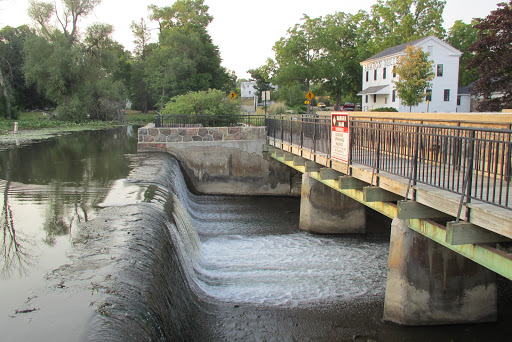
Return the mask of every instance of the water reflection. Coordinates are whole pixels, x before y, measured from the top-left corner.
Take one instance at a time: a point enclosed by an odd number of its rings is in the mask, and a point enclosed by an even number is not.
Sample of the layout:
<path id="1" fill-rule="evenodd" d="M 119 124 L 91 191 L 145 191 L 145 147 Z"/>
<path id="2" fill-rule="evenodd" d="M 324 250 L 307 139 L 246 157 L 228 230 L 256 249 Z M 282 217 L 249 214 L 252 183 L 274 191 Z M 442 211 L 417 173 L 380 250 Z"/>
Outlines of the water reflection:
<path id="1" fill-rule="evenodd" d="M 2 241 L 0 258 L 2 266 L 0 273 L 0 279 L 4 279 L 9 278 L 11 274 L 14 270 L 18 270 L 19 274 L 24 274 L 30 259 L 27 249 L 21 244 L 24 242 L 22 238 L 17 236 L 14 226 L 13 214 L 9 202 L 9 193 L 10 181 L 6 181 L 4 188 L 3 205 L 1 215 L 1 219 L 0 223 L 2 228 Z"/>
<path id="2" fill-rule="evenodd" d="M 127 155 L 136 152 L 136 137 L 132 128 L 120 128 L 113 130 L 75 133 L 28 146 L 14 147 L 0 153 L 0 184 L 3 185 L 4 195 L 0 198 L 2 235 L 0 260 L 1 264 L 1 279 L 0 286 L 6 285 L 5 281 L 13 277 L 20 278 L 27 277 L 34 266 L 31 262 L 31 255 L 43 256 L 49 253 L 48 248 L 55 250 L 50 258 L 57 263 L 56 258 L 65 258 L 65 251 L 69 248 L 71 237 L 79 223 L 87 221 L 95 216 L 113 183 L 120 179 L 125 179 L 131 169 L 130 161 Z M 38 256 L 37 264 L 43 263 Z M 45 268 L 49 265 L 39 265 Z"/>

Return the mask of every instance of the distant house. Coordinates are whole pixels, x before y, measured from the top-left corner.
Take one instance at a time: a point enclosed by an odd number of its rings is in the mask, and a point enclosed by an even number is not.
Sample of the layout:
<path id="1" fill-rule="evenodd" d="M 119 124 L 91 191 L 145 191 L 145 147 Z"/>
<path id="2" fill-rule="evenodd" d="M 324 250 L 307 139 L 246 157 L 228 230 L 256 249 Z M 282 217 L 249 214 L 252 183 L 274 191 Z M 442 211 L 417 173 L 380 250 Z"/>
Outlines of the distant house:
<path id="1" fill-rule="evenodd" d="M 241 82 L 241 97 L 244 98 L 248 98 L 257 97 L 257 91 L 256 87 L 257 83 L 256 81 L 249 81 L 245 82 Z M 271 84 L 271 87 L 276 91 L 278 87 Z"/>
<path id="2" fill-rule="evenodd" d="M 254 81 L 249 81 L 247 82 L 241 82 L 241 97 L 244 98 L 255 97 L 257 93 L 256 86 L 256 82 Z"/>
<path id="3" fill-rule="evenodd" d="M 396 109 L 400 112 L 409 112 L 409 107 L 402 104 L 395 90 L 394 83 L 398 78 L 394 68 L 400 56 L 404 55 L 404 51 L 408 46 L 419 47 L 429 54 L 430 59 L 434 62 L 434 69 L 435 77 L 432 82 L 431 93 L 431 100 L 427 107 L 426 101 L 411 109 L 412 112 L 430 112 L 457 112 L 458 86 L 459 60 L 462 53 L 445 42 L 434 36 L 429 36 L 414 41 L 389 48 L 361 62 L 363 69 L 363 90 L 357 94 L 362 97 L 362 110 L 370 110 L 385 107 L 391 107 Z"/>

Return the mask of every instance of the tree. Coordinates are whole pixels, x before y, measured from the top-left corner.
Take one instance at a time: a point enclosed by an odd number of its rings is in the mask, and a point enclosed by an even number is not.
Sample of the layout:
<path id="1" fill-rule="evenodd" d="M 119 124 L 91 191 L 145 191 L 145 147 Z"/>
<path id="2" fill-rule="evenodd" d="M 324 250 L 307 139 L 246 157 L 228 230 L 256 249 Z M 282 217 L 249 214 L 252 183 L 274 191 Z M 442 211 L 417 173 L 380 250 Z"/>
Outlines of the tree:
<path id="1" fill-rule="evenodd" d="M 48 102 L 43 97 L 39 96 L 35 87 L 27 85 L 23 72 L 24 54 L 24 45 L 27 37 L 33 33 L 28 26 L 24 25 L 16 28 L 6 26 L 0 30 L 0 82 L 1 92 L 0 101 L 3 105 L 0 106 L 0 115 L 10 118 L 16 115 L 16 108 L 31 108 L 45 105 Z"/>
<path id="2" fill-rule="evenodd" d="M 257 91 L 258 98 L 259 97 L 261 97 L 263 91 L 268 91 L 273 89 L 271 86 L 271 82 L 269 82 L 269 78 L 268 74 L 266 74 L 262 67 L 255 69 L 251 69 L 247 71 L 256 82 L 256 86 L 254 87 Z"/>
<path id="3" fill-rule="evenodd" d="M 208 6 L 204 5 L 202 0 L 178 0 L 169 8 L 159 8 L 155 6 L 151 6 L 153 13 L 151 17 L 159 22 L 160 26 L 159 44 L 148 60 L 147 82 L 151 90 L 156 94 L 160 93 L 159 102 L 161 108 L 172 97 L 185 94 L 191 91 L 197 91 L 210 89 L 219 89 L 227 91 L 235 87 L 226 69 L 221 66 L 220 54 L 217 46 L 213 44 L 212 40 L 206 29 L 212 18 L 207 14 Z"/>
<path id="4" fill-rule="evenodd" d="M 373 54 L 390 47 L 412 41 L 416 39 L 430 35 L 435 35 L 439 38 L 444 38 L 445 32 L 443 25 L 443 13 L 446 2 L 445 0 L 379 0 L 372 7 L 369 28 L 373 35 L 372 44 L 374 49 Z"/>
<path id="5" fill-rule="evenodd" d="M 76 121 L 81 121 L 88 117 L 97 119 L 110 120 L 119 114 L 125 99 L 125 91 L 119 75 L 118 63 L 124 51 L 121 46 L 111 39 L 112 26 L 104 24 L 94 24 L 87 29 L 83 39 L 80 38 L 77 26 L 79 19 L 91 12 L 99 0 L 62 0 L 63 9 L 59 12 L 53 4 L 31 1 L 29 13 L 33 20 L 39 24 L 39 35 L 35 35 L 28 38 L 25 45 L 25 58 L 24 71 L 28 82 L 35 83 L 40 91 L 57 104 L 57 112 L 60 118 Z M 51 21 L 54 16 L 55 20 Z"/>
<path id="6" fill-rule="evenodd" d="M 146 62 L 152 51 L 156 48 L 156 44 L 150 44 L 151 34 L 149 27 L 142 17 L 138 23 L 132 22 L 131 26 L 132 32 L 135 38 L 135 58 L 130 65 L 130 78 L 127 82 L 127 87 L 129 90 L 129 97 L 134 107 L 147 114 L 148 108 L 154 104 L 154 103 L 148 89 L 148 84 L 146 80 L 147 74 L 147 64 Z"/>
<path id="7" fill-rule="evenodd" d="M 426 89 L 430 87 L 435 75 L 433 71 L 433 61 L 428 60 L 428 53 L 423 52 L 421 48 L 416 48 L 412 46 L 407 46 L 403 56 L 400 57 L 395 67 L 395 70 L 399 77 L 398 81 L 394 81 L 396 90 L 403 104 L 409 107 L 411 112 L 411 107 L 417 105 L 423 101 Z"/>
<path id="8" fill-rule="evenodd" d="M 176 27 L 199 27 L 206 28 L 214 18 L 208 14 L 209 6 L 204 5 L 204 0 L 178 0 L 170 7 L 166 7 L 160 8 L 154 5 L 148 7 L 152 12 L 150 19 L 158 22 L 160 27 L 160 32 Z"/>
<path id="9" fill-rule="evenodd" d="M 512 0 L 508 3 L 502 3 L 498 4 L 498 8 L 490 13 L 486 18 L 476 20 L 475 28 L 478 29 L 478 36 L 477 40 L 468 50 L 475 54 L 468 62 L 467 69 L 475 69 L 479 79 L 475 82 L 472 90 L 474 94 L 480 95 L 484 99 L 477 105 L 477 110 L 482 111 L 498 111 L 504 108 L 512 108 Z M 494 96 L 499 94 L 503 96 Z"/>
<path id="10" fill-rule="evenodd" d="M 304 15 L 302 24 L 297 24 L 292 28 L 287 31 L 288 37 L 284 37 L 274 44 L 273 50 L 275 51 L 275 80 L 277 84 L 284 85 L 291 90 L 295 83 L 301 84 L 304 88 L 304 94 L 308 92 L 312 83 L 320 79 L 320 65 L 319 60 L 321 56 L 321 46 L 317 37 L 322 23 L 320 18 L 312 19 L 308 16 Z"/>
<path id="11" fill-rule="evenodd" d="M 135 46 L 135 52 L 136 56 L 138 56 L 143 60 L 145 60 L 147 47 L 151 39 L 151 32 L 149 27 L 144 18 L 141 18 L 139 22 L 132 21 L 130 27 L 135 38 L 134 40 Z"/>
<path id="12" fill-rule="evenodd" d="M 322 89 L 334 98 L 337 105 L 340 105 L 342 96 L 346 101 L 354 102 L 357 98 L 357 93 L 361 87 L 361 67 L 359 63 L 361 59 L 359 47 L 365 44 L 361 39 L 359 23 L 365 20 L 367 16 L 366 12 L 361 11 L 354 15 L 341 12 L 326 16 L 324 20 L 318 35 L 318 39 L 322 47 L 322 54 L 319 61 L 320 69 L 320 76 L 319 80 Z"/>
<path id="13" fill-rule="evenodd" d="M 478 77 L 473 70 L 467 70 L 466 68 L 468 61 L 473 55 L 468 49 L 477 41 L 478 31 L 473 25 L 477 23 L 465 24 L 462 20 L 457 20 L 449 31 L 446 41 L 452 46 L 458 49 L 463 53 L 460 59 L 459 68 L 459 86 L 466 86 L 475 81 Z"/>

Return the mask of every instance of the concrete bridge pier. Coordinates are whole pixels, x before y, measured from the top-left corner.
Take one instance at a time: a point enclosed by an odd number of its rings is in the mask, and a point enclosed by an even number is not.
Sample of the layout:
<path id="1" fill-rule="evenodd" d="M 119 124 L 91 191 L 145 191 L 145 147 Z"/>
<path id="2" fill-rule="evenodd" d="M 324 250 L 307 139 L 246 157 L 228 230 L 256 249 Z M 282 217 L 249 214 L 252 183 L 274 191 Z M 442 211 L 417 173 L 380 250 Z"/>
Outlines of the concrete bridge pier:
<path id="1" fill-rule="evenodd" d="M 387 282 L 384 309 L 384 320 L 404 325 L 425 325 L 486 322 L 495 321 L 497 317 L 497 293 L 495 273 L 456 253 L 414 231 L 408 227 L 406 221 L 395 218 L 392 223 Z"/>
<path id="2" fill-rule="evenodd" d="M 301 230 L 307 231 L 312 233 L 327 234 L 360 233 L 365 232 L 366 218 L 364 205 L 352 199 L 314 179 L 307 172 L 302 175 L 302 182 L 300 212 L 300 221 L 299 226 Z"/>

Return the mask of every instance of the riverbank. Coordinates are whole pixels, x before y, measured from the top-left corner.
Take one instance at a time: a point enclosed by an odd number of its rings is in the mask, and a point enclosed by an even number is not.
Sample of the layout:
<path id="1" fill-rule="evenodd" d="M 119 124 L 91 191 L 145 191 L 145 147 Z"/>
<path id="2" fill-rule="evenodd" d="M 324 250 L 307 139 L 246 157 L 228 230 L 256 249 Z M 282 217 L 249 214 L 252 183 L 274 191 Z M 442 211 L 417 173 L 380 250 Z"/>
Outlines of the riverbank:
<path id="1" fill-rule="evenodd" d="M 20 114 L 19 118 L 12 120 L 0 119 L 0 148 L 4 148 L 15 145 L 23 145 L 52 138 L 57 136 L 69 134 L 83 131 L 108 129 L 120 126 L 133 125 L 142 126 L 154 120 L 154 113 L 143 114 L 136 111 L 127 111 L 123 122 L 117 122 L 91 121 L 80 123 L 61 121 L 50 117 L 47 113 L 41 112 L 25 112 Z M 14 132 L 14 123 L 17 122 L 17 132 Z"/>

